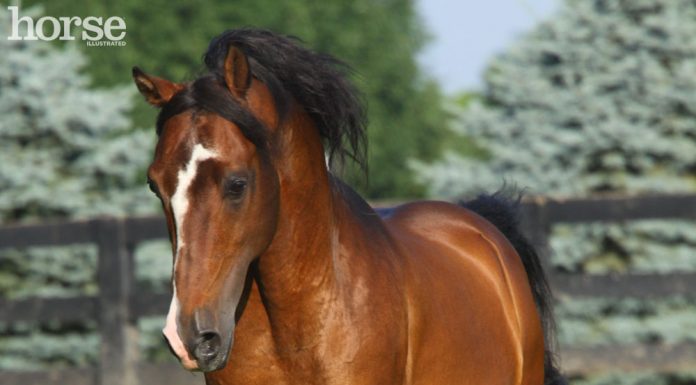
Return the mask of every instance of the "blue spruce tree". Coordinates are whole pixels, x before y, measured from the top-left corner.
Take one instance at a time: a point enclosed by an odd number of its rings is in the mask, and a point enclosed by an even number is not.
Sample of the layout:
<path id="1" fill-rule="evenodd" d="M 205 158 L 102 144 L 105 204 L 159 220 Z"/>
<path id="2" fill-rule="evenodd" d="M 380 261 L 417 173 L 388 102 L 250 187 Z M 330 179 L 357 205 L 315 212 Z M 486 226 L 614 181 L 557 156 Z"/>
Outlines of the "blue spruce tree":
<path id="1" fill-rule="evenodd" d="M 0 156 L 0 218 L 5 222 L 42 218 L 84 217 L 99 214 L 122 214 L 152 212 L 153 201 L 144 185 L 142 169 L 147 165 L 154 137 L 151 132 L 129 131 L 130 122 L 128 116 L 133 98 L 132 87 L 126 86 L 113 89 L 91 90 L 88 77 L 81 72 L 86 64 L 85 56 L 73 45 L 59 50 L 49 43 L 38 41 L 14 41 L 0 39 Z M 0 29 L 5 37 L 9 35 L 9 21 L 4 11 L 0 18 Z"/>
<path id="2" fill-rule="evenodd" d="M 421 178 L 430 182 L 432 194 L 450 196 L 499 186 L 501 179 L 511 179 L 537 193 L 576 195 L 605 192 L 679 192 L 696 190 L 696 42 L 696 8 L 692 1 L 598 1 L 569 0 L 556 16 L 540 25 L 504 53 L 491 61 L 485 76 L 486 92 L 482 103 L 472 102 L 470 108 L 458 112 L 459 118 L 454 130 L 473 138 L 491 154 L 490 160 L 471 159 L 449 153 L 442 162 L 429 166 L 419 165 Z"/>
<path id="3" fill-rule="evenodd" d="M 9 41 L 10 19 L 5 8 L 0 13 L 0 125 L 0 220 L 3 224 L 62 218 L 80 218 L 98 215 L 119 215 L 153 213 L 158 205 L 145 186 L 144 170 L 151 155 L 154 137 L 153 131 L 131 131 L 128 115 L 133 97 L 132 85 L 109 89 L 93 89 L 83 71 L 87 63 L 84 55 L 74 46 L 59 48 L 47 42 L 37 41 Z M 94 280 L 96 265 L 95 249 L 89 245 L 54 248 L 29 248 L 25 250 L 0 250 L 0 297 L 12 299 L 28 296 L 56 296 L 95 294 L 97 289 Z M 4 325 L 0 326 L 0 368 L 23 368 L 38 369 L 45 365 L 62 364 L 84 364 L 93 360 L 99 339 L 90 332 L 92 325 L 73 325 L 66 329 L 63 325 Z M 40 13 L 35 9 L 23 13 L 38 17 Z"/>

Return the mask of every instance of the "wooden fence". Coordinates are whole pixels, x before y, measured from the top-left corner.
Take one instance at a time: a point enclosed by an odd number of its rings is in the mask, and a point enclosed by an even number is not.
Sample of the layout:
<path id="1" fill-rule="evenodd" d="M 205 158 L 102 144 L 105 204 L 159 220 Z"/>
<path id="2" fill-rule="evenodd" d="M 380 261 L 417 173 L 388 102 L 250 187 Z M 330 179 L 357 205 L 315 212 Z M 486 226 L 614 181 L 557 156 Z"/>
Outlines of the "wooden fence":
<path id="1" fill-rule="evenodd" d="M 189 374 L 175 364 L 159 365 L 142 363 L 138 358 L 137 320 L 141 317 L 166 314 L 171 296 L 135 289 L 133 251 L 142 241 L 167 239 L 166 227 L 162 217 L 113 219 L 107 218 L 59 223 L 0 227 L 0 248 L 19 248 L 33 246 L 61 246 L 75 244 L 96 244 L 98 248 L 97 280 L 100 295 L 69 298 L 32 298 L 14 301 L 0 301 L 0 321 L 5 323 L 96 320 L 101 338 L 98 367 L 38 372 L 0 372 L 0 383 L 5 385 L 28 384 L 114 385 L 203 383 L 201 376 Z M 696 195 L 599 198 L 563 200 L 536 198 L 523 202 L 523 217 L 525 228 L 535 245 L 540 248 L 555 294 L 559 296 L 652 298 L 696 293 L 696 273 L 685 273 L 636 275 L 632 274 L 595 276 L 563 274 L 548 268 L 548 239 L 552 225 L 559 223 L 620 222 L 644 219 L 696 219 Z M 672 371 L 696 368 L 696 343 L 683 343 L 665 346 L 657 345 L 618 346 L 595 348 L 571 348 L 560 351 L 563 370 L 571 374 L 653 369 L 659 371 Z"/>

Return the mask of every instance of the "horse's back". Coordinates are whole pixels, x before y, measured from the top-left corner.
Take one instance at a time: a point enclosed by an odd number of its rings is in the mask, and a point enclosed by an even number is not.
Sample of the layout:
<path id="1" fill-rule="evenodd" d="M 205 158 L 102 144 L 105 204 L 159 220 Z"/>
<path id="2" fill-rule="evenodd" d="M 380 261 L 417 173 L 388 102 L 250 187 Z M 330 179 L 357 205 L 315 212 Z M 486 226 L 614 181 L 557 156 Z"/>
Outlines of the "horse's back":
<path id="1" fill-rule="evenodd" d="M 473 212 L 462 207 L 444 202 L 418 202 L 401 206 L 382 213 L 387 226 L 403 256 L 406 293 L 409 309 L 409 346 L 406 376 L 409 384 L 542 384 L 544 355 L 543 333 L 523 264 L 513 247 L 494 226 Z"/>

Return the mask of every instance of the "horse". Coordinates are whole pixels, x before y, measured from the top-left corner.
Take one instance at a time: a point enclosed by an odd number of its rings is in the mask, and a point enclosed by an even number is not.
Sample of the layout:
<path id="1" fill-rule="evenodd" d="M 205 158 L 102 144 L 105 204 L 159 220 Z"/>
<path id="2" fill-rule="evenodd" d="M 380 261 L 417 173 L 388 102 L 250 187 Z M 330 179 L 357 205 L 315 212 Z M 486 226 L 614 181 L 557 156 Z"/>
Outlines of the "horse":
<path id="1" fill-rule="evenodd" d="M 299 40 L 256 28 L 228 30 L 212 40 L 204 56 L 205 70 L 195 80 L 181 83 L 150 75 L 134 66 L 134 82 L 146 101 L 159 109 L 156 125 L 158 140 L 147 174 L 150 187 L 161 202 L 173 250 L 172 297 L 163 332 L 170 347 L 185 369 L 204 372 L 206 384 L 309 384 L 394 385 L 444 384 L 529 385 L 565 383 L 554 363 L 551 348 L 550 292 L 536 252 L 519 232 L 514 202 L 496 193 L 460 204 L 432 201 L 413 202 L 377 212 L 331 171 L 333 165 L 347 158 L 363 163 L 366 119 L 359 92 L 349 80 L 349 68 L 336 58 L 307 49 Z"/>

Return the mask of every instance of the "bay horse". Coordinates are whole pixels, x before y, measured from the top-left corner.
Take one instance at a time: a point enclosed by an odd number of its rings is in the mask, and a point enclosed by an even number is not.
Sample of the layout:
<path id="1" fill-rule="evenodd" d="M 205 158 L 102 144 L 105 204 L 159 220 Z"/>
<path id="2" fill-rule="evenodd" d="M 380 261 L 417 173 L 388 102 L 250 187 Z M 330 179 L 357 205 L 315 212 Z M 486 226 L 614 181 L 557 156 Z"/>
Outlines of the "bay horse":
<path id="1" fill-rule="evenodd" d="M 133 69 L 134 83 L 148 102 L 160 109 L 157 121 L 158 139 L 147 182 L 161 201 L 175 257 L 172 277 L 173 295 L 163 334 L 185 369 L 204 371 L 207 384 L 350 384 L 354 385 L 431 384 L 540 385 L 564 382 L 553 363 L 549 340 L 551 320 L 549 291 L 537 255 L 518 230 L 514 209 L 499 195 L 484 196 L 462 205 L 439 202 L 416 202 L 377 212 L 329 171 L 331 162 L 347 157 L 364 159 L 365 118 L 359 95 L 347 78 L 348 69 L 336 59 L 304 48 L 298 40 L 257 29 L 228 30 L 213 40 L 203 58 L 208 71 L 191 82 L 177 83 Z"/>

